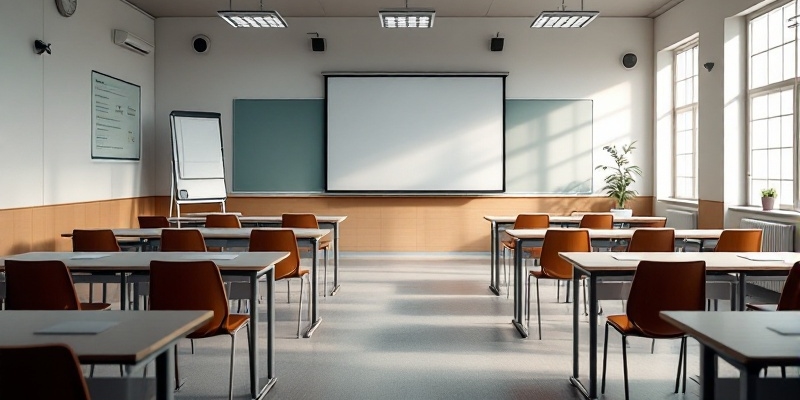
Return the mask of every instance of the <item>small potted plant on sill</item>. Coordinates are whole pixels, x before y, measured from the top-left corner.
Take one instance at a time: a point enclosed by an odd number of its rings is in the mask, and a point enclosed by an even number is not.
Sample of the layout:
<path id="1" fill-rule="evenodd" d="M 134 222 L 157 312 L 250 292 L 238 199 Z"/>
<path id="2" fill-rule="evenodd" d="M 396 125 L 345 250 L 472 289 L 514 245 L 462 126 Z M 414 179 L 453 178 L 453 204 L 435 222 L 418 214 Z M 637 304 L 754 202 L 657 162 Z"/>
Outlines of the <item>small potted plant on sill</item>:
<path id="1" fill-rule="evenodd" d="M 773 188 L 767 188 L 761 190 L 761 196 L 762 208 L 765 212 L 773 209 L 775 200 L 777 196 L 777 191 Z"/>
<path id="2" fill-rule="evenodd" d="M 625 208 L 627 202 L 635 198 L 639 194 L 629 187 L 635 182 L 635 176 L 641 176 L 642 171 L 640 167 L 631 164 L 629 158 L 634 148 L 635 141 L 627 145 L 623 145 L 620 152 L 615 145 L 602 147 L 613 159 L 615 165 L 599 165 L 594 169 L 610 170 L 610 174 L 604 180 L 606 184 L 602 189 L 606 191 L 607 196 L 614 199 L 617 207 L 611 210 L 612 214 L 621 217 L 628 217 L 632 216 L 632 210 Z"/>

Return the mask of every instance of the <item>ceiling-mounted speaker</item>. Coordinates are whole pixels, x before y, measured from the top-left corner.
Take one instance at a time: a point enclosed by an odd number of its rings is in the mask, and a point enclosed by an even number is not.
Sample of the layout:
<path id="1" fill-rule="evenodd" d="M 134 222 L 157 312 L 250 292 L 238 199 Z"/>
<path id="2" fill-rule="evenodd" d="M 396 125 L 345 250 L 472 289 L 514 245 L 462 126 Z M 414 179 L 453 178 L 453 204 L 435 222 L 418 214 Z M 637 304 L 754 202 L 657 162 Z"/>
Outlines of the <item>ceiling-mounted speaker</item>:
<path id="1" fill-rule="evenodd" d="M 637 63 L 638 59 L 636 55 L 632 53 L 627 53 L 622 56 L 622 60 L 621 60 L 623 67 L 627 69 L 631 69 L 635 67 Z"/>
<path id="2" fill-rule="evenodd" d="M 312 50 L 316 52 L 321 52 L 325 51 L 325 38 L 315 37 L 311 38 Z"/>
<path id="3" fill-rule="evenodd" d="M 496 37 L 495 38 L 491 38 L 490 46 L 490 50 L 493 51 L 501 51 L 503 50 L 504 42 L 504 38 Z"/>
<path id="4" fill-rule="evenodd" d="M 192 37 L 192 47 L 195 52 L 200 53 L 204 53 L 208 51 L 210 46 L 210 39 L 204 35 L 200 34 Z"/>

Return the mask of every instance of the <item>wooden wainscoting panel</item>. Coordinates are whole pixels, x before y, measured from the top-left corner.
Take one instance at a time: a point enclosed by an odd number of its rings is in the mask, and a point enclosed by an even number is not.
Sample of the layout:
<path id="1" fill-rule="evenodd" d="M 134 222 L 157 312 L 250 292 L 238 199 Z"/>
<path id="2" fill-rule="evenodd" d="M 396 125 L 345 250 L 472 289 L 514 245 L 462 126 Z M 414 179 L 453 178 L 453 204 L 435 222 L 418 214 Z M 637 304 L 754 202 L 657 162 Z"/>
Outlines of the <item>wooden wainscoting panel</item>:
<path id="1" fill-rule="evenodd" d="M 698 229 L 720 229 L 724 228 L 724 214 L 725 208 L 723 202 L 703 200 L 698 200 Z"/>

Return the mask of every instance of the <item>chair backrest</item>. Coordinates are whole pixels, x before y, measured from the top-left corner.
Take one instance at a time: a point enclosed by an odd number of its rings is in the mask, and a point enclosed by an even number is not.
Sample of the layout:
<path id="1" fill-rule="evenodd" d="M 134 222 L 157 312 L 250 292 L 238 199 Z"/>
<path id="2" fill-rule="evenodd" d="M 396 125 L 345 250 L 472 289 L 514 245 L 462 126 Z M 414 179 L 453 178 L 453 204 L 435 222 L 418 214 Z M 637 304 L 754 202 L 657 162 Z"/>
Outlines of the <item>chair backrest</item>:
<path id="1" fill-rule="evenodd" d="M 777 311 L 800 311 L 800 262 L 796 262 L 793 266 L 785 282 L 777 307 Z"/>
<path id="2" fill-rule="evenodd" d="M 573 275 L 573 268 L 571 264 L 558 255 L 559 252 L 591 252 L 591 244 L 588 230 L 582 229 L 548 229 L 543 240 L 540 264 L 544 275 L 552 278 L 563 279 L 570 279 Z"/>
<path id="3" fill-rule="evenodd" d="M 583 215 L 579 224 L 579 228 L 598 229 L 613 229 L 613 214 L 597 214 L 587 214 Z"/>
<path id="4" fill-rule="evenodd" d="M 63 262 L 58 260 L 40 261 L 29 261 L 5 260 L 6 274 L 6 308 L 10 310 L 80 310 L 80 305 L 69 270 Z"/>
<path id="5" fill-rule="evenodd" d="M 651 337 L 671 337 L 681 335 L 682 331 L 661 319 L 659 315 L 660 311 L 705 311 L 705 292 L 706 274 L 705 261 L 670 262 L 644 261 L 639 262 L 632 282 L 628 300 L 626 313 L 630 321 L 646 334 Z"/>
<path id="6" fill-rule="evenodd" d="M 151 216 L 139 215 L 138 218 L 139 227 L 147 229 L 148 228 L 168 228 L 171 226 L 169 221 L 166 216 Z"/>
<path id="7" fill-rule="evenodd" d="M 150 266 L 150 310 L 212 310 L 214 314 L 211 320 L 187 336 L 191 338 L 197 338 L 215 335 L 227 320 L 229 312 L 227 298 L 221 275 L 217 266 L 214 262 L 209 260 L 193 261 L 162 261 L 152 260 Z"/>
<path id="8" fill-rule="evenodd" d="M 547 214 L 519 214 L 516 218 L 514 225 L 514 229 L 545 229 L 549 228 L 550 224 L 549 215 Z"/>
<path id="9" fill-rule="evenodd" d="M 0 398 L 5 399 L 25 398 L 37 399 L 90 400 L 90 394 L 78 360 L 71 348 L 63 344 L 44 344 L 44 345 L 0 347 Z"/>
<path id="10" fill-rule="evenodd" d="M 206 216 L 205 227 L 214 228 L 241 228 L 241 224 L 239 219 L 236 214 L 210 214 Z"/>
<path id="11" fill-rule="evenodd" d="M 314 214 L 306 213 L 286 213 L 282 215 L 282 227 L 291 228 L 302 228 L 319 229 L 318 222 Z"/>
<path id="12" fill-rule="evenodd" d="M 88 230 L 76 229 L 72 233 L 72 237 L 73 251 L 80 252 L 116 252 L 120 250 L 118 242 L 112 230 L 108 229 L 92 229 Z"/>
<path id="13" fill-rule="evenodd" d="M 296 237 L 293 231 L 289 229 L 272 230 L 258 229 L 253 229 L 250 236 L 249 247 L 249 251 L 284 251 L 289 252 L 289 256 L 275 265 L 275 279 L 296 276 L 298 272 L 300 264 L 300 257 Z"/>
<path id="14" fill-rule="evenodd" d="M 203 252 L 207 251 L 205 241 L 200 231 L 196 229 L 162 229 L 160 241 L 160 251 L 190 251 Z"/>
<path id="15" fill-rule="evenodd" d="M 651 221 L 647 221 L 637 222 L 636 225 L 638 227 L 659 228 L 665 228 L 667 222 L 666 218 L 663 218 L 663 219 Z"/>
<path id="16" fill-rule="evenodd" d="M 634 231 L 628 244 L 627 251 L 632 252 L 673 252 L 675 245 L 675 231 L 671 228 L 639 228 Z"/>
<path id="17" fill-rule="evenodd" d="M 721 234 L 714 250 L 716 252 L 760 252 L 762 248 L 762 229 L 724 229 Z"/>

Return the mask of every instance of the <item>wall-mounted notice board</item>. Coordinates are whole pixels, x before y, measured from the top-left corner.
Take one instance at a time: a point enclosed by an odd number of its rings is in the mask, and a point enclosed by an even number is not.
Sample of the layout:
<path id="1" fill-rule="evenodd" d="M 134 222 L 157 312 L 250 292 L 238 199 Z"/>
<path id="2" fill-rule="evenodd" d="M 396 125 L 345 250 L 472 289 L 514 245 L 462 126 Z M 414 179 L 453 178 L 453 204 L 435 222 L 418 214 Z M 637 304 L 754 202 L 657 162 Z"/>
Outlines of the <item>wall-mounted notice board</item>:
<path id="1" fill-rule="evenodd" d="M 233 103 L 233 192 L 246 193 L 323 193 L 325 186 L 325 99 L 236 99 Z M 505 143 L 506 194 L 590 194 L 593 171 L 592 157 L 593 141 L 592 121 L 593 115 L 591 100 L 506 99 L 505 104 Z"/>
<path id="2" fill-rule="evenodd" d="M 91 156 L 94 159 L 108 159 L 139 160 L 141 151 L 141 90 L 140 86 L 95 71 L 91 71 L 92 121 Z"/>

